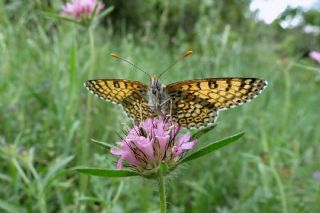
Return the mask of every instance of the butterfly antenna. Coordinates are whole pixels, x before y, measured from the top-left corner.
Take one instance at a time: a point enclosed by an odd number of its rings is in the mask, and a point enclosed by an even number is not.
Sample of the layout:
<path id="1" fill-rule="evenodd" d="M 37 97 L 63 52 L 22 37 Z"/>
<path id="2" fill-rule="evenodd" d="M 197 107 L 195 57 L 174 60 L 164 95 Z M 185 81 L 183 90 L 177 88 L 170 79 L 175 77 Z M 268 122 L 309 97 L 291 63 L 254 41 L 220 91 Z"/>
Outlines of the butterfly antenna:
<path id="1" fill-rule="evenodd" d="M 161 76 L 165 73 L 172 67 L 182 59 L 186 58 L 187 57 L 192 54 L 192 51 L 190 50 L 186 52 L 182 55 L 174 62 L 170 65 L 163 71 L 162 72 L 159 76 L 159 80 Z"/>
<path id="2" fill-rule="evenodd" d="M 134 64 L 126 59 L 123 58 L 116 54 L 112 53 L 111 56 L 114 58 L 119 59 L 129 64 L 135 68 L 141 71 L 145 74 L 147 75 L 151 78 L 150 74 L 149 74 L 143 70 L 139 67 Z"/>

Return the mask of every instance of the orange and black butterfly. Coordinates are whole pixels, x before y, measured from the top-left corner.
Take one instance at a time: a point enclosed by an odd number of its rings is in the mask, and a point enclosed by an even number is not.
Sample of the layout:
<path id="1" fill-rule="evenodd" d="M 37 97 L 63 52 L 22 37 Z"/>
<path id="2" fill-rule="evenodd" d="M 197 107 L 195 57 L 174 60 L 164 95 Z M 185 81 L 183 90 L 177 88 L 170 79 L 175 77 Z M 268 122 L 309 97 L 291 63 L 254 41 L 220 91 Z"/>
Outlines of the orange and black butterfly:
<path id="1" fill-rule="evenodd" d="M 168 85 L 162 85 L 158 78 L 150 75 L 150 86 L 137 81 L 120 79 L 99 79 L 86 81 L 85 85 L 92 93 L 105 100 L 120 104 L 128 115 L 136 121 L 143 120 L 150 117 L 154 117 L 160 114 L 170 116 L 170 118 L 178 123 L 183 127 L 190 128 L 201 128 L 212 124 L 216 121 L 219 111 L 234 107 L 250 101 L 262 92 L 267 87 L 267 81 L 256 78 L 212 78 L 188 80 L 172 83 Z M 174 63 L 183 58 L 193 53 L 190 50 Z M 132 64 L 126 60 L 121 58 L 117 55 L 113 54 L 112 56 L 120 59 Z M 159 77 L 168 70 L 167 68 Z"/>

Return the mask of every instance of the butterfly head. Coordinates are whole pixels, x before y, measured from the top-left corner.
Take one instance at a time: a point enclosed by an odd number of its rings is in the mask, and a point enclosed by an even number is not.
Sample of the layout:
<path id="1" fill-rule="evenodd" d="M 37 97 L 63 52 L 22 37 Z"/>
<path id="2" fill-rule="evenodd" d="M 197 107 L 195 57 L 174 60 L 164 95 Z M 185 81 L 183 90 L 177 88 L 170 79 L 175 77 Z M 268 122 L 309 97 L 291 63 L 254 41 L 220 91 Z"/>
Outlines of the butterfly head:
<path id="1" fill-rule="evenodd" d="M 155 110 L 159 110 L 161 107 L 161 103 L 163 103 L 165 99 L 165 95 L 163 90 L 163 86 L 159 80 L 156 76 L 151 76 L 150 81 L 150 85 L 148 93 L 148 97 L 149 105 L 150 106 L 155 108 Z"/>
<path id="2" fill-rule="evenodd" d="M 151 76 L 150 83 L 150 88 L 152 95 L 156 96 L 160 95 L 159 94 L 162 90 L 162 85 L 158 78 L 155 76 Z"/>

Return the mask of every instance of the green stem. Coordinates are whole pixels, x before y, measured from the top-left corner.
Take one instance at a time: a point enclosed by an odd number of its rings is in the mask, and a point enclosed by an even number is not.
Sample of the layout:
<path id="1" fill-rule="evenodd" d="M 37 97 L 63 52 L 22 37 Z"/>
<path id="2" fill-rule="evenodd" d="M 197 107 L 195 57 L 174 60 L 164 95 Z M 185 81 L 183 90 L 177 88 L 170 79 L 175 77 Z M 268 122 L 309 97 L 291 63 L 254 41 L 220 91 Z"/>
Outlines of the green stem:
<path id="1" fill-rule="evenodd" d="M 16 158 L 12 158 L 12 162 L 15 167 L 23 180 L 25 181 L 25 183 L 29 185 L 30 183 L 30 181 L 21 167 L 19 163 Z"/>
<path id="2" fill-rule="evenodd" d="M 4 4 L 5 4 L 3 0 L 0 0 L 0 23 L 2 24 L 6 23 L 6 25 L 8 21 L 7 17 L 7 13 L 5 9 Z"/>
<path id="3" fill-rule="evenodd" d="M 92 100 L 90 95 L 88 95 L 86 101 L 85 123 L 85 127 L 84 136 L 81 146 L 81 164 L 85 164 L 87 162 L 88 154 L 88 144 L 90 133 L 90 115 L 92 104 Z M 88 79 L 92 78 L 95 62 L 95 45 L 94 40 L 93 29 L 89 26 L 88 33 L 90 49 L 90 67 L 88 73 Z M 81 175 L 80 182 L 81 191 L 84 192 L 87 186 L 88 178 L 86 175 Z"/>
<path id="4" fill-rule="evenodd" d="M 40 211 L 42 213 L 46 213 L 48 212 L 47 207 L 46 201 L 45 194 L 41 192 L 38 197 L 39 198 L 38 203 L 39 201 Z"/>
<path id="5" fill-rule="evenodd" d="M 287 200 L 285 191 L 284 186 L 282 182 L 281 178 L 275 167 L 275 162 L 274 164 L 273 158 L 270 163 L 271 167 L 271 170 L 277 183 L 280 195 L 281 202 L 282 208 L 282 212 L 284 213 L 288 213 L 287 204 Z"/>
<path id="6" fill-rule="evenodd" d="M 88 30 L 89 32 L 89 37 L 90 53 L 90 58 L 91 64 L 88 75 L 89 78 L 92 78 L 95 62 L 95 44 L 94 39 L 93 28 L 91 27 L 90 26 Z"/>
<path id="7" fill-rule="evenodd" d="M 160 198 L 160 212 L 162 213 L 166 213 L 166 200 L 165 187 L 163 173 L 162 169 L 160 167 L 157 180 L 158 181 L 158 185 Z"/>

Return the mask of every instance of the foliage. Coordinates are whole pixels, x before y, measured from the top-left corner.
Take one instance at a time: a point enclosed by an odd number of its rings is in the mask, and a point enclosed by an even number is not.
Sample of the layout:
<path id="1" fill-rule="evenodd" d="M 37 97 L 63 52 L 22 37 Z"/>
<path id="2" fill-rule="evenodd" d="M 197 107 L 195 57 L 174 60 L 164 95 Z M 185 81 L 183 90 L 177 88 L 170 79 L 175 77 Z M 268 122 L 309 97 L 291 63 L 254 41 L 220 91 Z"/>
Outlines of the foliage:
<path id="1" fill-rule="evenodd" d="M 237 1 L 235 0 L 231 0 L 227 2 L 222 0 L 215 1 L 209 0 L 199 4 L 199 1 L 176 1 L 172 2 L 159 0 L 144 1 L 140 0 L 124 1 L 126 0 L 111 0 L 104 3 L 114 5 L 116 9 L 111 16 L 111 23 L 115 26 L 115 30 L 125 30 L 119 26 L 124 23 L 124 28 L 130 31 L 139 32 L 144 28 L 151 27 L 151 31 L 154 31 L 162 33 L 164 32 L 170 36 L 174 36 L 180 31 L 187 33 L 192 33 L 201 19 L 208 19 L 215 28 L 221 30 L 226 22 L 235 27 L 246 25 L 247 18 L 244 14 L 248 13 L 248 8 L 250 1 L 246 0 Z"/>
<path id="2" fill-rule="evenodd" d="M 54 12 L 60 9 L 61 1 L 29 1 L 28 5 L 21 1 L 0 1 L 0 142 L 1 146 L 0 163 L 0 211 L 15 212 L 131 212 L 153 212 L 158 204 L 154 185 L 137 178 L 107 180 L 97 177 L 88 178 L 81 186 L 79 174 L 65 173 L 65 169 L 81 164 L 82 144 L 88 144 L 88 155 L 83 166 L 103 168 L 115 168 L 115 159 L 106 151 L 90 144 L 90 138 L 113 145 L 129 121 L 119 107 L 90 96 L 82 85 L 88 78 L 89 69 L 93 69 L 93 78 L 121 78 L 137 80 L 148 83 L 146 76 L 130 67 L 112 59 L 108 54 L 116 52 L 153 74 L 157 74 L 188 48 L 194 50 L 193 56 L 178 64 L 162 78 L 163 83 L 195 78 L 229 76 L 241 76 L 260 77 L 269 81 L 269 86 L 263 94 L 252 102 L 231 110 L 221 112 L 215 130 L 202 137 L 200 142 L 204 145 L 241 130 L 246 133 L 240 142 L 217 151 L 202 161 L 198 160 L 175 171 L 168 182 L 169 212 L 320 212 L 318 204 L 320 181 L 312 178 L 312 174 L 319 169 L 320 154 L 319 139 L 320 141 L 318 107 L 320 101 L 318 80 L 320 76 L 319 66 L 305 59 L 299 59 L 301 50 L 309 43 L 316 43 L 318 37 L 288 29 L 280 29 L 276 26 L 267 26 L 251 18 L 242 20 L 223 18 L 219 1 L 191 1 L 185 4 L 195 12 L 195 23 L 187 21 L 185 27 L 191 27 L 191 31 L 185 30 L 181 21 L 189 14 L 182 3 L 169 4 L 167 8 L 181 7 L 181 13 L 168 13 L 168 22 L 163 22 L 151 9 L 132 20 L 138 27 L 121 20 L 122 14 L 106 20 L 94 30 L 94 61 L 90 57 L 90 42 L 87 30 L 79 26 L 45 17 L 40 12 Z M 85 118 L 87 96 L 91 97 L 92 105 L 88 122 Z M 165 1 L 151 1 L 145 6 L 160 4 L 158 11 L 163 12 Z M 146 19 L 152 24 L 149 34 L 143 24 Z M 122 7 L 114 3 L 114 11 L 120 13 Z M 249 11 L 240 7 L 237 13 Z M 158 30 L 161 22 L 166 30 Z M 88 131 L 89 138 L 84 138 Z"/>
<path id="3" fill-rule="evenodd" d="M 281 38 L 281 45 L 279 49 L 284 49 L 284 47 L 290 47 L 287 49 L 287 53 L 292 54 L 298 54 L 302 55 L 307 52 L 320 49 L 320 44 L 319 46 L 320 38 L 320 16 L 319 9 L 315 9 L 305 10 L 301 8 L 292 8 L 288 7 L 281 15 L 278 19 L 274 21 L 273 26 L 277 29 L 275 32 L 277 36 Z M 284 25 L 288 25 L 285 29 Z"/>

